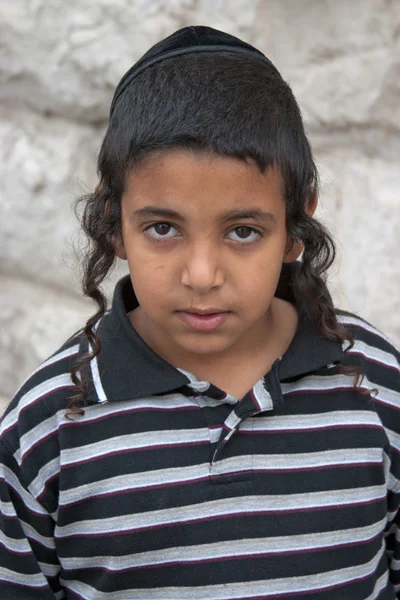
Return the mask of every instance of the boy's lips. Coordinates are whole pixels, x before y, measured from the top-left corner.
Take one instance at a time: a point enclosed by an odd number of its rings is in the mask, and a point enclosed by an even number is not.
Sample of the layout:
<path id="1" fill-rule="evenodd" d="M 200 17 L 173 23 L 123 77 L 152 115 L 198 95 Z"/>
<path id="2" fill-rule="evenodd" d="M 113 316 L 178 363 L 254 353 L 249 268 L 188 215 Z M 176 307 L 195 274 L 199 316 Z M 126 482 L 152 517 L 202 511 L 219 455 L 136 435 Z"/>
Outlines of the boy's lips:
<path id="1" fill-rule="evenodd" d="M 228 312 L 217 308 L 210 308 L 204 309 L 192 307 L 191 307 L 187 309 L 181 309 L 183 310 L 179 312 L 185 312 L 193 314 L 198 314 L 202 315 L 215 314 L 219 313 Z"/>
<path id="2" fill-rule="evenodd" d="M 204 309 L 203 312 L 197 312 L 198 309 L 191 308 L 190 311 L 178 311 L 177 313 L 181 320 L 192 329 L 196 330 L 209 331 L 214 330 L 223 324 L 227 319 L 230 313 L 226 311 L 218 311 L 218 309 Z"/>

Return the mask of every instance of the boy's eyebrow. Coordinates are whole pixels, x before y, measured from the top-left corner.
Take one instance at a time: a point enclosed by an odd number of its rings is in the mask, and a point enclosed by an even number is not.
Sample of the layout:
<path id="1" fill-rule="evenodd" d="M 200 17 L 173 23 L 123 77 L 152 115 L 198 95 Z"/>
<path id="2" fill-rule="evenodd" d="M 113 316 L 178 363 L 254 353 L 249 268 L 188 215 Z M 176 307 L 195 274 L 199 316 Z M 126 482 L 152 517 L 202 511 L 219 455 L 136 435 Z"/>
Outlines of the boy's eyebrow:
<path id="1" fill-rule="evenodd" d="M 252 219 L 262 223 L 276 223 L 276 218 L 272 213 L 259 210 L 260 209 L 246 209 L 240 210 L 231 210 L 222 217 L 221 221 L 225 222 L 237 219 Z M 134 211 L 131 215 L 137 220 L 152 217 L 165 217 L 185 221 L 184 217 L 174 210 L 162 207 L 152 206 L 150 205 Z"/>

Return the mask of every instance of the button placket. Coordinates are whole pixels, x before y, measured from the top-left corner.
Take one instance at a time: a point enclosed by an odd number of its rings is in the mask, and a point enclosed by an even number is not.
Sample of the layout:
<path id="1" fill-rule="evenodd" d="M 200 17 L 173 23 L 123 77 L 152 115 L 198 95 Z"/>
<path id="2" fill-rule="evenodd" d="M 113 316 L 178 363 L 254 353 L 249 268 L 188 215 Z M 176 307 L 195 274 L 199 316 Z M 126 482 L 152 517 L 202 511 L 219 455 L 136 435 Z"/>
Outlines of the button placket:
<path id="1" fill-rule="evenodd" d="M 237 475 L 241 472 L 246 473 L 252 472 L 253 464 L 253 455 L 251 454 L 238 456 L 236 470 L 230 470 L 227 464 L 225 469 L 223 463 L 221 463 L 224 450 L 227 444 L 239 427 L 241 422 L 248 418 L 264 412 L 268 412 L 274 410 L 274 401 L 267 386 L 269 384 L 262 377 L 253 387 L 250 391 L 235 407 L 224 422 L 220 437 L 210 465 L 210 476 L 215 477 L 229 475 Z"/>

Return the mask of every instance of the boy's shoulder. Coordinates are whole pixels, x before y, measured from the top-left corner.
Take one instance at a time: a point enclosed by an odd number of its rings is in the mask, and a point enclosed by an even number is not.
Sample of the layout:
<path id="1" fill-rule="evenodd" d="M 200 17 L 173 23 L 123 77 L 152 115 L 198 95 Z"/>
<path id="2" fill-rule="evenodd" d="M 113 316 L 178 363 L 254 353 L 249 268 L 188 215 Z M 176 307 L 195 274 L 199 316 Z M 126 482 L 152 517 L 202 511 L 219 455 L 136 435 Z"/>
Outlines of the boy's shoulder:
<path id="1" fill-rule="evenodd" d="M 354 338 L 356 343 L 359 341 L 387 352 L 392 353 L 399 359 L 400 357 L 400 349 L 394 342 L 375 326 L 357 314 L 337 308 L 335 310 L 338 321 L 351 333 Z"/>
<path id="2" fill-rule="evenodd" d="M 376 327 L 361 317 L 355 314 L 344 310 L 336 309 L 336 315 L 338 320 L 349 332 L 353 338 L 353 344 L 349 345 L 347 340 L 344 345 L 345 353 L 345 364 L 358 364 L 369 380 L 379 383 L 400 393 L 400 348 Z"/>
<path id="3" fill-rule="evenodd" d="M 18 439 L 27 431 L 37 426 L 42 422 L 56 415 L 59 411 L 67 409 L 68 399 L 75 388 L 71 378 L 71 370 L 74 363 L 82 349 L 83 330 L 79 330 L 65 342 L 47 359 L 35 369 L 20 387 L 2 415 L 0 423 L 0 440 L 11 450 L 15 449 L 18 443 Z"/>

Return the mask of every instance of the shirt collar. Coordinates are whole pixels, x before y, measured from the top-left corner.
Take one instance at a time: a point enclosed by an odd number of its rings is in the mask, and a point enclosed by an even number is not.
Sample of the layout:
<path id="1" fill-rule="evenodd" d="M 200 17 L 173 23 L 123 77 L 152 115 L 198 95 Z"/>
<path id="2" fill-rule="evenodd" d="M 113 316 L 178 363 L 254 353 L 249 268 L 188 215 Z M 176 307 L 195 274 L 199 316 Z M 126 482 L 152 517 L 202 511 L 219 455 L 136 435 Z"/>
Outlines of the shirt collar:
<path id="1" fill-rule="evenodd" d="M 101 351 L 97 358 L 91 361 L 89 379 L 94 384 L 89 387 L 87 400 L 89 404 L 105 401 L 120 401 L 152 395 L 171 393 L 191 383 L 186 375 L 164 360 L 149 347 L 131 325 L 127 313 L 139 305 L 131 284 L 130 276 L 126 275 L 118 282 L 115 289 L 111 310 L 103 317 L 98 327 L 101 340 Z M 323 336 L 308 316 L 306 310 L 295 298 L 291 282 L 297 271 L 299 263 L 293 263 L 283 267 L 276 294 L 279 297 L 296 303 L 299 313 L 299 324 L 294 338 L 279 363 L 279 379 L 283 380 L 309 373 L 333 363 L 337 364 L 343 360 L 342 343 L 332 341 Z M 87 342 L 82 339 L 80 353 L 87 352 Z"/>

